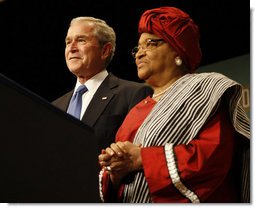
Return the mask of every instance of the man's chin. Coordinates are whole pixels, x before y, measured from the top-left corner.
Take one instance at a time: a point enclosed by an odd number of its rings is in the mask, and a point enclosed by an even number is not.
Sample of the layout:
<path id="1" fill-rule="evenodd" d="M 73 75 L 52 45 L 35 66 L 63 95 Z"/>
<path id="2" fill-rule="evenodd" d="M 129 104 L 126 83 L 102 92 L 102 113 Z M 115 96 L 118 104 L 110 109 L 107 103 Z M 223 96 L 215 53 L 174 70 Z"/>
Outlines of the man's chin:
<path id="1" fill-rule="evenodd" d="M 81 70 L 80 68 L 76 68 L 72 67 L 73 68 L 69 68 L 69 71 L 75 75 L 78 76 L 80 74 Z"/>

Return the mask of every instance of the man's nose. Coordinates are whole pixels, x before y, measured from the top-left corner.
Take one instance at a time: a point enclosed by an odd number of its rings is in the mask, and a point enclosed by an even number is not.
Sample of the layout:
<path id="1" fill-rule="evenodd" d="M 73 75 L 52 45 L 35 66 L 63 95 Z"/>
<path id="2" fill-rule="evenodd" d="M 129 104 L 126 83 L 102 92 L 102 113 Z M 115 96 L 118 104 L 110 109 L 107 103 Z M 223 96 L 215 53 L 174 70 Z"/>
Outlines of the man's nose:
<path id="1" fill-rule="evenodd" d="M 78 50 L 77 43 L 76 41 L 72 41 L 70 44 L 70 49 L 71 51 L 75 51 Z"/>

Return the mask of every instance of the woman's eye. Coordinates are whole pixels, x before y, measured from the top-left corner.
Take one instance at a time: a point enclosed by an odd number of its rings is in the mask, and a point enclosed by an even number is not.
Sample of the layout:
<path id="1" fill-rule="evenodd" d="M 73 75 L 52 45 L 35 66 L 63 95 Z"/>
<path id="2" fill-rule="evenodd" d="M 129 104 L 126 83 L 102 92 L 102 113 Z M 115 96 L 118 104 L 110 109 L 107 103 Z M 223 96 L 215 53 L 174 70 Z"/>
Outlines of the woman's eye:
<path id="1" fill-rule="evenodd" d="M 148 41 L 146 45 L 148 46 L 146 47 L 152 46 L 156 46 L 157 44 L 158 43 L 152 40 L 151 40 L 149 41 Z"/>

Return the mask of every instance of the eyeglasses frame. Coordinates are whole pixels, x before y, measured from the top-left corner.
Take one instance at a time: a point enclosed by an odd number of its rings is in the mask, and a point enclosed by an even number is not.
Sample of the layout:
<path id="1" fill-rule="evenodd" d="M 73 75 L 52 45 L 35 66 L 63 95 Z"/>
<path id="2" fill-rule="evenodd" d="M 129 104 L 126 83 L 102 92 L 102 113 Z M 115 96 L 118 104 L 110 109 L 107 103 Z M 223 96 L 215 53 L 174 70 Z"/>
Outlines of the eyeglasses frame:
<path id="1" fill-rule="evenodd" d="M 144 47 L 140 46 L 135 46 L 131 51 L 132 56 L 135 60 L 136 59 L 136 55 L 140 49 L 142 49 L 146 51 L 148 50 L 152 50 L 147 47 L 149 47 L 148 44 L 155 43 L 153 44 L 157 44 L 152 46 L 158 47 L 158 43 L 162 41 L 165 42 L 164 39 L 153 39 L 151 38 L 149 39 L 146 40 L 146 45 L 145 47 L 143 46 Z"/>

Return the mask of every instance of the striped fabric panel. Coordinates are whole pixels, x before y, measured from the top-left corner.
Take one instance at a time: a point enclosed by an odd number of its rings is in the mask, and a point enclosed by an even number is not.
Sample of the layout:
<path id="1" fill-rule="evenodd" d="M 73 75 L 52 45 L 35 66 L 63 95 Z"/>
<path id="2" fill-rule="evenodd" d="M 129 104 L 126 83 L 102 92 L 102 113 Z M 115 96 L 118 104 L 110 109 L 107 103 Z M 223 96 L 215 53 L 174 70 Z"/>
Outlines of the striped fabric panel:
<path id="1" fill-rule="evenodd" d="M 241 164 L 243 165 L 241 175 L 241 180 L 242 178 L 241 184 L 244 184 L 241 186 L 242 202 L 246 203 L 250 203 L 250 150 L 248 147 L 243 153 L 243 161 L 245 161 Z"/>

